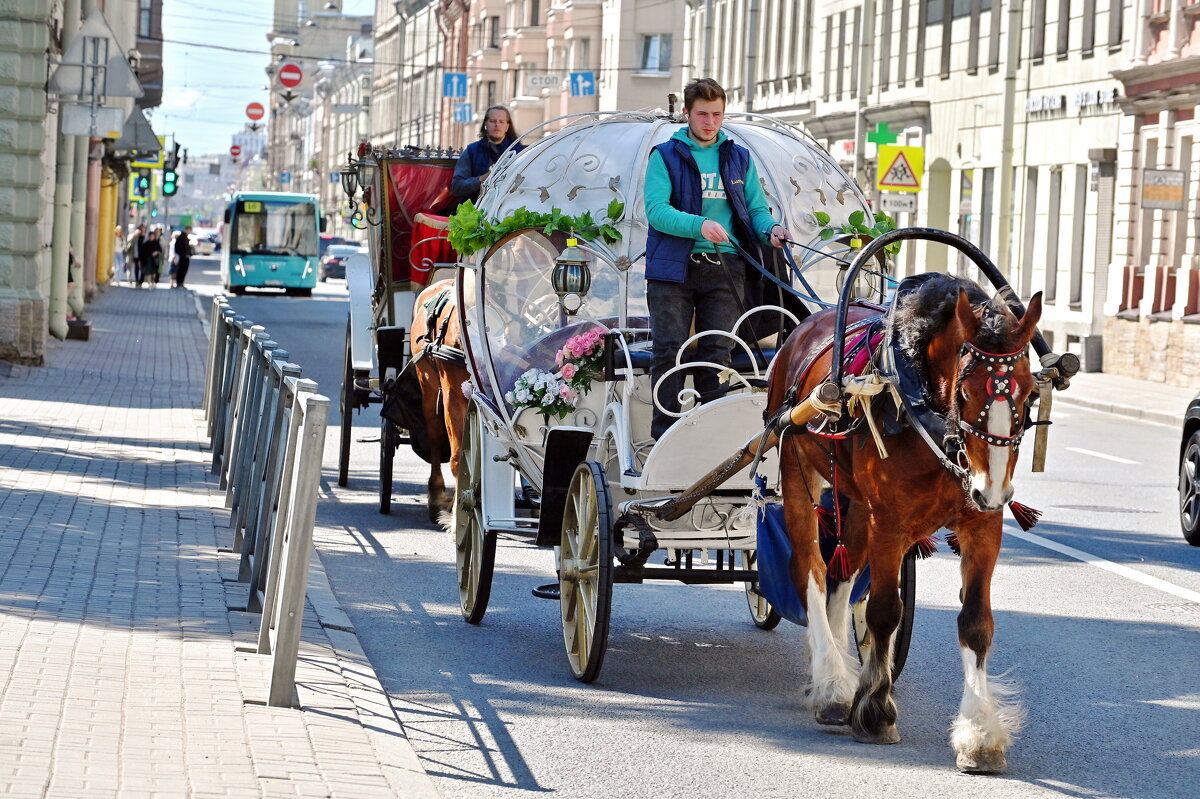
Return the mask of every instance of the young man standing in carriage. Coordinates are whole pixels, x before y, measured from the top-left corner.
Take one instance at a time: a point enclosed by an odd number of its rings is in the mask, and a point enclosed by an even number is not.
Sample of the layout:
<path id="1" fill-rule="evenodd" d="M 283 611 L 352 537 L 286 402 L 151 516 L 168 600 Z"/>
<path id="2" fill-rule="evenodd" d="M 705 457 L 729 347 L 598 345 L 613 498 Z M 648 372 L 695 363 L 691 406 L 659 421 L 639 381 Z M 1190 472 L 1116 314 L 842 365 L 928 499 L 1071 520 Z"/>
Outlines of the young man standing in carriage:
<path id="1" fill-rule="evenodd" d="M 684 105 L 688 125 L 651 151 L 644 187 L 644 197 L 649 228 L 646 256 L 647 291 L 653 344 L 652 385 L 658 385 L 651 436 L 658 439 L 676 419 L 658 408 L 679 412 L 684 373 L 676 371 L 659 386 L 657 381 L 674 366 L 676 355 L 690 333 L 694 316 L 696 330 L 730 330 L 745 309 L 746 282 L 752 268 L 739 253 L 739 249 L 762 263 L 759 245 L 768 242 L 778 248 L 791 234 L 771 216 L 750 151 L 734 142 L 721 130 L 727 96 L 712 78 L 693 80 L 684 89 Z M 697 342 L 695 360 L 729 366 L 733 340 L 710 335 Z M 717 392 L 720 385 L 715 369 L 705 368 L 693 370 L 694 387 L 703 397 Z"/>

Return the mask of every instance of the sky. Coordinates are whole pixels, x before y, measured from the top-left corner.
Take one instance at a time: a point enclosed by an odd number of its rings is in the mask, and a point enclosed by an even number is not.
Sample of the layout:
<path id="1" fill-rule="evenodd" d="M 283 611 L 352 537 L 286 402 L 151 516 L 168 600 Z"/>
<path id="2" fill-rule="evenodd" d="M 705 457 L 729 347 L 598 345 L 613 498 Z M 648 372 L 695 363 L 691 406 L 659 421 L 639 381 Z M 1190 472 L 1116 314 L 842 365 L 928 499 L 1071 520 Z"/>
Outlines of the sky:
<path id="1" fill-rule="evenodd" d="M 266 105 L 268 93 L 267 77 L 264 71 L 270 60 L 266 34 L 271 29 L 273 3 L 269 0 L 163 0 L 163 41 L 164 88 L 162 105 L 148 115 L 158 136 L 173 134 L 191 156 L 227 152 L 233 135 L 248 121 L 244 109 L 253 100 Z M 343 0 L 344 13 L 368 15 L 374 14 L 374 0 Z"/>

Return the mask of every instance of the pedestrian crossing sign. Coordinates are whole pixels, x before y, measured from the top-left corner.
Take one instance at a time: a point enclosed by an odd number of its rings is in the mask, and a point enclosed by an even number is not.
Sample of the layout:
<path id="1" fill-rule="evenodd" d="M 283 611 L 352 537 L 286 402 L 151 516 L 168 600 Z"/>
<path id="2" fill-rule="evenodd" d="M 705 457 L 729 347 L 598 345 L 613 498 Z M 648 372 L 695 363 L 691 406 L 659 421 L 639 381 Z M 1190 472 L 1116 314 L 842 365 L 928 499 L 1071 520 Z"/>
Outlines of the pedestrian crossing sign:
<path id="1" fill-rule="evenodd" d="M 880 145 L 877 149 L 876 180 L 876 189 L 883 191 L 908 192 L 919 192 L 923 175 L 924 152 L 922 147 L 889 145 Z"/>

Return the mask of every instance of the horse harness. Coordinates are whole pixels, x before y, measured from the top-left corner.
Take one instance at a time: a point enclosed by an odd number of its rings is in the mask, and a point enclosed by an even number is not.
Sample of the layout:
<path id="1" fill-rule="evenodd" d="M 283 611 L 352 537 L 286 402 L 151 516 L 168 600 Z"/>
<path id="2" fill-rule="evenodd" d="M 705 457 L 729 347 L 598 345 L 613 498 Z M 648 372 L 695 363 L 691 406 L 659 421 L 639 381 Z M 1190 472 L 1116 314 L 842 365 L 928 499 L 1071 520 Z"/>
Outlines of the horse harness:
<path id="1" fill-rule="evenodd" d="M 466 358 L 464 350 L 445 344 L 445 338 L 452 315 L 448 313 L 442 316 L 443 312 L 451 301 L 451 289 L 445 288 L 421 305 L 426 313 L 426 332 L 417 338 L 417 342 L 424 341 L 426 345 L 413 358 L 412 363 L 427 355 L 437 360 L 460 366 L 466 366 Z M 436 326 L 436 334 L 430 335 Z"/>
<path id="2" fill-rule="evenodd" d="M 886 313 L 890 313 L 894 305 L 883 314 L 854 322 L 846 328 L 846 337 L 860 333 L 843 355 L 844 363 L 862 359 L 861 352 L 866 347 L 869 360 L 862 365 L 891 386 L 890 395 L 898 406 L 896 419 L 885 418 L 883 436 L 897 435 L 903 428 L 896 422 L 902 417 L 926 444 L 942 466 L 962 482 L 969 478 L 964 441 L 959 431 L 972 435 L 992 446 L 1018 447 L 1026 430 L 1038 424 L 1031 419 L 1027 408 L 1018 408 L 1014 394 L 1016 383 L 1013 366 L 1026 356 L 1026 348 L 1008 353 L 991 353 L 965 341 L 960 350 L 960 366 L 955 383 L 955 397 L 961 381 L 982 365 L 990 372 L 986 386 L 987 398 L 974 424 L 957 418 L 953 409 L 946 415 L 932 408 L 925 378 L 902 351 L 886 325 Z M 809 424 L 808 432 L 828 438 L 842 439 L 855 432 L 871 409 L 869 405 L 858 418 L 844 412 L 840 423 L 827 417 L 819 425 Z M 986 430 L 987 417 L 996 401 L 1007 401 L 1015 433 L 1009 436 L 996 435 Z M 796 383 L 789 391 L 782 408 L 784 412 L 795 403 L 799 385 L 803 384 L 817 359 L 832 348 L 831 336 L 811 352 L 799 371 Z M 876 335 L 881 331 L 887 331 L 880 342 Z"/>

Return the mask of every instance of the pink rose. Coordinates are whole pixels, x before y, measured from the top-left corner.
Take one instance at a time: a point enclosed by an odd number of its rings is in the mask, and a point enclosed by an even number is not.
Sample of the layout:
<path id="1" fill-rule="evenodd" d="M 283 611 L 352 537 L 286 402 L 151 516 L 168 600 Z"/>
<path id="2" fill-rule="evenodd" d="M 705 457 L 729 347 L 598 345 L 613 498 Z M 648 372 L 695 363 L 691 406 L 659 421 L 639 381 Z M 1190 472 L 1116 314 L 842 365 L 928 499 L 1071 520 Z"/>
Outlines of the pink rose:
<path id="1" fill-rule="evenodd" d="M 563 399 L 571 399 L 572 391 L 570 387 L 564 384 L 560 386 L 558 393 L 559 397 Z"/>
<path id="2" fill-rule="evenodd" d="M 563 352 L 559 351 L 556 355 L 556 365 L 560 367 L 563 365 L 564 359 Z"/>
<path id="3" fill-rule="evenodd" d="M 567 363 L 562 366 L 562 377 L 568 380 L 572 379 L 577 373 L 577 369 L 575 365 L 571 363 Z"/>

